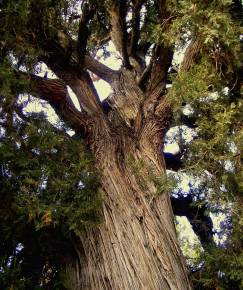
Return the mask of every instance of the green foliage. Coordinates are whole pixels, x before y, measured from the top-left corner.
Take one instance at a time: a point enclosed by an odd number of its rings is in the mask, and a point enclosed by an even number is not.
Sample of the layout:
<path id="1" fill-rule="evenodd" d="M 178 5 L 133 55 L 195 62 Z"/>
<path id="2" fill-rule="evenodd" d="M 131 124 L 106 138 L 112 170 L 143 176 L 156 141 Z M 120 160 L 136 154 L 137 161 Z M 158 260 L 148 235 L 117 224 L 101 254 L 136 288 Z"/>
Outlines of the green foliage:
<path id="1" fill-rule="evenodd" d="M 193 108 L 198 106 L 198 103 L 202 104 L 206 104 L 205 99 L 206 98 L 210 99 L 209 95 L 213 92 L 221 88 L 220 78 L 215 70 L 215 68 L 210 60 L 206 57 L 200 60 L 200 64 L 195 64 L 189 71 L 181 73 L 176 79 L 173 79 L 173 85 L 169 92 L 169 96 L 173 105 L 174 114 L 180 115 L 182 112 L 182 108 L 181 104 L 185 103 L 189 104 L 193 106 Z M 183 86 L 183 94 L 181 90 Z"/>
<path id="2" fill-rule="evenodd" d="M 242 204 L 240 208 L 234 207 L 231 221 L 226 225 L 225 229 L 227 232 L 230 227 L 232 229 L 230 234 L 226 233 L 228 237 L 225 243 L 218 247 L 212 246 L 205 252 L 201 253 L 201 256 L 198 257 L 198 261 L 201 265 L 199 267 L 198 272 L 193 276 L 194 282 L 196 289 L 209 289 L 218 288 L 224 290 L 239 289 L 243 289 L 243 249 L 243 245 L 242 218 Z"/>
<path id="3" fill-rule="evenodd" d="M 207 180 L 208 186 L 213 188 L 215 197 L 220 194 L 222 198 L 231 199 L 242 193 L 241 177 L 242 173 L 240 157 L 242 148 L 242 124 L 243 106 L 242 99 L 234 94 L 230 89 L 226 87 L 225 81 L 220 72 L 217 71 L 217 67 L 212 63 L 208 57 L 203 56 L 198 63 L 193 65 L 187 72 L 183 72 L 174 80 L 173 85 L 169 92 L 169 97 L 173 106 L 175 123 L 179 124 L 181 119 L 184 114 L 181 104 L 185 104 L 190 107 L 191 112 L 189 116 L 195 119 L 196 133 L 196 137 L 190 145 L 184 160 L 187 171 L 196 175 L 200 175 L 202 179 Z M 222 194 L 222 185 L 226 186 L 226 190 Z"/>
<path id="4" fill-rule="evenodd" d="M 167 176 L 166 174 L 158 175 L 145 160 L 137 160 L 131 155 L 126 158 L 127 163 L 131 169 L 132 172 L 135 176 L 139 185 L 143 191 L 148 192 L 151 194 L 150 198 L 157 197 L 155 196 L 162 195 L 163 193 L 167 193 L 172 191 L 176 185 L 176 182 L 173 176 Z M 154 188 L 154 190 L 150 189 Z"/>
<path id="5" fill-rule="evenodd" d="M 180 125 L 185 115 L 192 121 L 195 128 L 196 136 L 187 148 L 183 157 L 184 171 L 191 174 L 203 184 L 205 184 L 206 192 L 204 197 L 210 206 L 210 212 L 227 215 L 227 219 L 221 227 L 220 234 L 223 240 L 218 247 L 212 245 L 205 252 L 187 250 L 192 246 L 182 242 L 184 251 L 188 256 L 188 262 L 192 269 L 195 289 L 242 289 L 243 281 L 242 230 L 240 229 L 242 222 L 242 167 L 242 126 L 243 106 L 240 88 L 235 90 L 234 85 L 236 72 L 239 68 L 242 55 L 239 51 L 239 28 L 227 12 L 230 2 L 226 1 L 178 1 L 173 13 L 178 15 L 169 27 L 169 32 L 164 34 L 160 32 L 160 41 L 166 41 L 179 47 L 189 40 L 196 36 L 200 38 L 202 44 L 200 54 L 188 71 L 180 70 L 176 77 L 171 76 L 173 83 L 168 93 L 173 109 L 174 124 Z M 188 114 L 184 113 L 185 105 L 191 110 Z"/>
<path id="6" fill-rule="evenodd" d="M 234 48 L 237 43 L 238 46 L 238 41 L 236 36 L 239 32 L 237 25 L 233 21 L 229 13 L 229 8 L 233 1 L 224 0 L 204 1 L 184 0 L 179 1 L 169 1 L 168 8 L 171 14 L 171 22 L 168 29 L 165 33 L 161 30 L 161 40 L 165 41 L 171 44 L 175 44 L 184 43 L 187 39 L 197 35 L 201 37 L 208 48 L 213 47 L 218 43 L 224 43 L 229 49 Z"/>
<path id="7" fill-rule="evenodd" d="M 215 209 L 221 220 L 220 228 L 217 229 L 217 244 L 210 243 L 203 250 L 200 243 L 193 232 L 185 218 L 177 217 L 176 222 L 176 227 L 180 245 L 185 256 L 188 266 L 191 270 L 191 276 L 194 288 L 199 290 L 220 289 L 227 290 L 236 289 L 234 290 L 242 289 L 243 283 L 242 268 L 243 270 L 243 254 L 242 209 L 242 203 L 239 198 L 229 209 L 230 213 L 227 218 L 223 218 L 227 211 L 226 208 L 219 213 L 218 204 Z M 213 218 L 215 225 L 215 214 Z"/>
<path id="8" fill-rule="evenodd" d="M 0 179 L 0 217 L 1 249 L 0 253 L 1 265 L 0 285 L 6 289 L 39 289 L 42 282 L 44 286 L 49 283 L 57 283 L 58 270 L 63 264 L 61 257 L 65 252 L 64 256 L 72 255 L 72 247 L 70 238 L 73 233 L 80 234 L 84 228 L 89 228 L 99 224 L 99 213 L 101 201 L 98 191 L 99 181 L 97 174 L 94 170 L 93 162 L 82 141 L 71 139 L 65 132 L 55 129 L 41 116 L 32 116 L 32 122 L 26 123 L 16 118 L 12 125 L 6 124 L 4 136 L 1 136 L 0 145 L 1 172 Z M 55 286 L 51 289 L 63 289 Z M 19 243 L 23 249 L 18 250 Z"/>
<path id="9" fill-rule="evenodd" d="M 96 174 L 94 174 L 91 159 L 85 151 L 84 146 L 81 141 L 72 140 L 67 137 L 61 132 L 55 132 L 47 122 L 43 120 L 34 120 L 32 123 L 24 125 L 15 132 L 7 132 L 7 138 L 1 141 L 0 153 L 2 164 L 11 176 L 7 178 L 6 182 L 9 187 L 7 191 L 14 191 L 14 207 L 21 214 L 25 214 L 27 219 L 35 224 L 37 229 L 49 225 L 55 226 L 65 222 L 69 229 L 77 229 L 86 224 L 92 223 L 92 211 L 100 204 L 96 199 L 96 191 L 98 184 L 98 180 Z M 78 184 L 82 182 L 82 186 Z"/>

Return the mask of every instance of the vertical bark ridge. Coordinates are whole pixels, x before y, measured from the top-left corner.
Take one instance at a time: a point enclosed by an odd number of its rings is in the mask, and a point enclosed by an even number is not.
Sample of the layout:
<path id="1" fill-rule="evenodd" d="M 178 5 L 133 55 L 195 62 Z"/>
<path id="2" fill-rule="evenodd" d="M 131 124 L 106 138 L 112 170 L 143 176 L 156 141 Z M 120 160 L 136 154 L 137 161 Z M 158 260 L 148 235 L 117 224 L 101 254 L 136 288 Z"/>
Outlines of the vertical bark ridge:
<path id="1" fill-rule="evenodd" d="M 82 250 L 79 254 L 80 273 L 76 274 L 77 284 L 76 290 L 102 290 L 106 289 L 123 290 L 137 289 L 166 290 L 177 290 L 191 289 L 187 276 L 183 258 L 177 244 L 172 212 L 169 198 L 166 192 L 159 196 L 155 196 L 156 190 L 156 185 L 153 180 L 146 180 L 146 187 L 142 186 L 139 178 L 133 170 L 127 159 L 131 154 L 135 162 L 144 162 L 150 166 L 142 170 L 142 178 L 148 178 L 150 170 L 158 176 L 165 173 L 165 164 L 159 148 L 164 129 L 169 115 L 168 105 L 164 97 L 158 93 L 149 97 L 149 102 L 139 109 L 142 113 L 139 129 L 134 136 L 130 135 L 130 127 L 125 125 L 118 128 L 110 126 L 107 119 L 96 111 L 87 116 L 96 121 L 90 124 L 90 132 L 93 132 L 89 145 L 95 155 L 97 168 L 103 173 L 102 179 L 103 197 L 103 209 L 104 223 L 97 229 L 87 229 L 85 233 L 80 236 L 80 245 L 76 251 Z M 82 81 L 75 79 L 66 79 L 76 93 L 85 98 L 94 98 L 89 86 L 82 89 Z M 143 97 L 133 84 L 134 79 L 127 79 L 129 86 L 124 93 L 127 98 L 134 96 L 140 101 Z M 87 99 L 87 106 L 96 106 L 96 102 L 92 103 Z"/>
<path id="2" fill-rule="evenodd" d="M 155 185 L 151 183 L 146 193 L 141 188 L 136 177 L 125 161 L 122 165 L 117 157 L 117 151 L 115 147 L 116 143 L 114 139 L 112 145 L 108 146 L 114 150 L 107 152 L 106 162 L 110 162 L 105 167 L 101 166 L 103 170 L 103 177 L 102 181 L 104 192 L 104 201 L 103 205 L 104 223 L 96 230 L 87 230 L 84 236 L 79 237 L 83 244 L 87 263 L 87 267 L 83 270 L 88 272 L 84 276 L 90 277 L 88 286 L 82 285 L 81 289 L 102 289 L 127 290 L 133 289 L 138 290 L 143 289 L 160 290 L 173 289 L 190 289 L 190 285 L 186 276 L 186 271 L 183 265 L 183 258 L 177 244 L 175 231 L 169 198 L 167 192 L 161 196 L 150 199 L 155 190 Z M 137 156 L 140 158 L 148 159 L 141 151 Z M 160 167 L 160 172 L 164 172 L 164 168 Z"/>
<path id="3" fill-rule="evenodd" d="M 119 114 L 129 127 L 131 127 L 131 121 L 135 119 L 138 112 L 141 104 L 144 98 L 143 92 L 141 90 L 137 85 L 133 75 L 131 71 L 126 70 L 122 70 L 121 75 L 120 73 L 120 78 L 113 82 L 112 86 L 114 91 L 114 94 L 112 99 L 113 105 L 117 112 Z"/>
<path id="4" fill-rule="evenodd" d="M 187 48 L 182 62 L 180 66 L 180 73 L 184 72 L 189 70 L 195 60 L 195 59 L 199 54 L 203 46 L 203 41 L 201 37 L 198 36 L 193 39 Z"/>
<path id="5" fill-rule="evenodd" d="M 126 15 L 127 9 L 127 1 L 115 0 L 109 10 L 111 24 L 112 28 L 111 33 L 111 38 L 116 48 L 119 52 L 122 57 L 124 66 L 130 69 L 131 67 L 129 60 L 127 42 L 128 42 L 127 35 Z"/>

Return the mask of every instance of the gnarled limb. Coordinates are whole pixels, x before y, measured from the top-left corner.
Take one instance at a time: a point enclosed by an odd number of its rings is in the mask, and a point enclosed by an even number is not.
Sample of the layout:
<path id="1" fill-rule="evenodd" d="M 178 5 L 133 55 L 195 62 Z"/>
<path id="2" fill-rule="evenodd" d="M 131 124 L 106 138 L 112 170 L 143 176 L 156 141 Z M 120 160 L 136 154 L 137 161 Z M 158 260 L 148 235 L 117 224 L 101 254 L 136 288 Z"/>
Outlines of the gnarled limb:
<path id="1" fill-rule="evenodd" d="M 65 121 L 74 131 L 83 137 L 90 133 L 90 125 L 92 122 L 91 118 L 84 112 L 80 112 L 75 108 L 69 95 L 67 89 L 66 84 L 62 80 L 58 79 L 48 79 L 40 77 L 35 75 L 31 75 L 21 72 L 15 72 L 16 78 L 21 79 L 22 83 L 20 86 L 13 88 L 12 92 L 16 97 L 16 99 L 19 94 L 23 94 L 27 93 L 43 100 L 46 100 L 53 108 L 60 119 Z M 23 113 L 21 105 L 15 104 L 14 107 L 18 115 L 24 120 L 28 122 L 27 117 Z"/>
<path id="2" fill-rule="evenodd" d="M 82 9 L 82 15 L 80 19 L 79 26 L 78 35 L 77 48 L 79 63 L 82 64 L 86 53 L 86 49 L 89 33 L 88 27 L 88 23 L 93 16 L 94 16 L 95 8 L 87 3 L 85 2 L 83 2 Z"/>
<path id="3" fill-rule="evenodd" d="M 159 42 L 154 48 L 152 60 L 152 67 L 150 73 L 150 77 L 147 92 L 151 94 L 160 90 L 160 94 L 162 89 L 163 91 L 165 85 L 169 67 L 170 67 L 172 62 L 173 52 L 172 48 L 165 44 Z M 155 4 L 158 11 L 159 23 L 163 32 L 169 27 L 172 18 L 168 9 L 166 6 L 166 0 L 155 0 Z"/>
<path id="4" fill-rule="evenodd" d="M 61 32 L 59 31 L 59 43 L 47 45 L 44 49 L 48 51 L 53 55 L 57 54 L 59 57 L 55 59 L 58 63 L 66 61 L 65 65 L 69 65 L 73 62 L 79 70 L 85 70 L 87 69 L 98 76 L 106 82 L 110 83 L 118 76 L 119 72 L 111 69 L 97 60 L 93 57 L 91 55 L 85 54 L 86 48 L 86 44 L 82 43 L 82 49 L 79 48 L 81 44 L 77 43 L 82 40 L 79 39 L 78 41 L 74 41 L 68 34 L 63 31 Z M 71 54 L 68 56 L 66 52 L 66 46 L 72 48 L 76 47 L 78 49 L 72 49 Z M 84 28 L 84 33 L 88 38 L 88 32 L 86 27 L 82 27 Z M 80 31 L 80 35 L 82 34 L 81 29 L 82 25 L 81 27 L 79 27 Z M 46 58 L 42 59 L 45 63 Z M 52 62 L 54 62 L 53 58 Z"/>
<path id="5" fill-rule="evenodd" d="M 205 205 L 201 206 L 193 205 L 193 199 L 191 194 L 187 195 L 189 196 L 181 196 L 177 198 L 173 197 L 171 197 L 171 201 L 174 214 L 178 216 L 186 216 L 191 225 L 193 230 L 198 237 L 201 243 L 204 248 L 208 247 L 210 244 L 214 244 L 213 237 L 213 224 L 211 218 L 206 214 L 207 208 Z"/>
<path id="6" fill-rule="evenodd" d="M 132 29 L 131 34 L 130 51 L 131 55 L 135 56 L 137 51 L 139 37 L 140 35 L 140 13 L 142 6 L 144 2 L 143 0 L 133 0 L 132 3 L 133 3 L 132 12 Z"/>
<path id="7" fill-rule="evenodd" d="M 154 62 L 152 67 L 151 72 L 148 89 L 147 88 L 147 93 L 151 95 L 151 94 L 157 93 L 162 91 L 166 83 L 167 76 L 169 67 L 171 66 L 172 59 L 173 53 L 170 47 L 167 47 L 163 45 L 158 45 L 155 50 L 154 58 Z"/>
<path id="8" fill-rule="evenodd" d="M 66 85 L 69 85 L 75 94 L 83 111 L 84 111 L 90 116 L 101 116 L 98 118 L 102 118 L 102 110 L 99 98 L 95 88 L 91 79 L 88 73 L 82 69 L 78 63 L 73 58 L 72 60 L 68 58 L 62 48 L 50 45 L 51 46 L 46 48 L 49 50 L 49 56 L 45 57 L 43 60 L 47 65 L 60 79 L 64 81 Z"/>
<path id="9" fill-rule="evenodd" d="M 131 68 L 130 61 L 129 63 L 129 58 L 127 46 L 128 42 L 127 36 L 126 17 L 127 5 L 126 1 L 119 0 L 115 0 L 109 10 L 110 15 L 111 19 L 112 30 L 111 31 L 111 38 L 116 48 L 120 53 L 123 59 L 123 63 L 126 68 Z"/>
<path id="10" fill-rule="evenodd" d="M 70 127 L 83 136 L 87 134 L 89 130 L 89 125 L 91 121 L 90 117 L 84 112 L 79 112 L 74 106 L 72 102 L 68 93 L 67 88 L 65 84 L 62 80 L 58 79 L 47 79 L 36 76 L 31 76 L 30 83 L 30 93 L 33 95 L 49 102 L 54 109 L 58 116 L 62 119 L 67 122 Z"/>
<path id="11" fill-rule="evenodd" d="M 182 62 L 180 66 L 180 72 L 189 70 L 196 57 L 197 57 L 201 50 L 203 45 L 202 39 L 198 36 L 196 36 L 191 42 L 187 48 Z"/>
<path id="12" fill-rule="evenodd" d="M 130 38 L 131 38 L 130 42 L 129 53 L 129 59 L 131 63 L 137 74 L 141 75 L 143 68 L 144 70 L 145 65 L 144 60 L 139 56 L 138 51 L 138 43 L 140 35 L 140 13 L 142 6 L 144 2 L 143 0 L 133 0 L 132 3 L 133 3 L 132 10 L 132 17 L 131 34 Z"/>
<path id="13" fill-rule="evenodd" d="M 109 83 L 112 83 L 115 79 L 119 77 L 119 72 L 111 69 L 109 68 L 105 65 L 101 63 L 93 57 L 86 55 L 85 58 L 84 69 L 88 69 L 89 70 L 100 78 Z"/>
<path id="14" fill-rule="evenodd" d="M 159 155 L 161 153 L 161 141 L 165 134 L 165 131 L 169 123 L 171 114 L 170 105 L 166 98 L 166 81 L 168 70 L 172 60 L 172 53 L 170 48 L 160 45 L 155 53 L 155 60 L 153 63 L 151 71 L 150 82 L 145 94 L 146 96 L 143 102 L 137 115 L 136 122 L 136 131 L 144 147 L 149 147 L 145 144 L 151 143 L 151 139 L 155 150 L 156 149 Z"/>

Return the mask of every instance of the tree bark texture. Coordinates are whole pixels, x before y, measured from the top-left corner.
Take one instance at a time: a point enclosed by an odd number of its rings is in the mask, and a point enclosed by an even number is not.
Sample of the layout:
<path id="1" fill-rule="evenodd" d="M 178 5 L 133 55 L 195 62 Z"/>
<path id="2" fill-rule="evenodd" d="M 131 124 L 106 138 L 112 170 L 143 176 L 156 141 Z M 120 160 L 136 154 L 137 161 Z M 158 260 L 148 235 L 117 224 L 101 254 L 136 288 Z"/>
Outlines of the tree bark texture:
<path id="1" fill-rule="evenodd" d="M 103 212 L 103 221 L 99 228 L 87 231 L 81 235 L 77 247 L 83 253 L 78 253 L 80 262 L 79 275 L 76 284 L 78 289 L 89 289 L 96 290 L 110 289 L 114 290 L 147 289 L 155 290 L 178 289 L 191 289 L 187 276 L 184 259 L 177 242 L 173 217 L 169 196 L 167 192 L 158 194 L 158 186 L 150 176 L 162 177 L 165 173 L 165 163 L 161 151 L 161 143 L 169 114 L 166 102 L 156 109 L 163 113 L 164 125 L 160 117 L 159 122 L 155 117 L 151 118 L 150 110 L 143 110 L 141 118 L 137 117 L 135 130 L 129 126 L 129 120 L 132 115 L 121 106 L 120 114 L 111 115 L 112 125 L 102 127 L 97 131 L 90 146 L 96 158 L 96 166 L 102 174 Z M 134 95 L 135 88 L 124 85 L 124 89 L 119 91 L 125 94 L 124 99 L 129 94 Z M 119 101 L 117 101 L 117 108 L 119 112 Z M 139 109 L 134 107 L 132 113 Z M 124 124 L 120 121 L 123 116 Z"/>
<path id="2" fill-rule="evenodd" d="M 60 76 L 72 88 L 80 102 L 83 111 L 72 114 L 74 109 L 68 101 L 66 91 L 58 98 L 54 98 L 51 89 L 57 86 L 61 93 L 62 82 L 52 82 L 48 90 L 46 81 L 39 81 L 35 79 L 32 90 L 37 94 L 44 95 L 54 103 L 61 117 L 69 119 L 69 123 L 77 132 L 79 125 L 85 133 L 87 144 L 94 154 L 97 168 L 101 174 L 103 198 L 103 223 L 96 229 L 88 229 L 76 239 L 75 244 L 78 259 L 73 265 L 69 265 L 67 269 L 68 276 L 71 280 L 70 289 L 81 290 L 101 290 L 105 289 L 120 290 L 141 289 L 162 290 L 191 289 L 190 283 L 187 277 L 184 258 L 178 245 L 169 194 L 158 188 L 157 180 L 165 176 L 165 163 L 161 146 L 170 117 L 170 106 L 163 94 L 163 85 L 147 95 L 142 92 L 129 71 L 122 72 L 114 78 L 112 84 L 114 95 L 111 101 L 112 109 L 106 116 L 102 111 L 92 86 L 87 85 L 89 81 L 87 75 L 73 76 L 69 73 L 63 74 L 61 70 L 53 67 L 56 74 Z"/>
<path id="3" fill-rule="evenodd" d="M 169 198 L 167 193 L 157 197 L 153 197 L 153 184 L 150 184 L 150 189 L 147 193 L 141 189 L 134 175 L 119 159 L 121 157 L 113 154 L 108 157 L 106 168 L 103 175 L 104 200 L 103 207 L 104 221 L 98 230 L 87 231 L 85 235 L 80 237 L 85 253 L 85 266 L 81 270 L 82 274 L 80 284 L 80 289 L 190 289 L 183 258 L 177 243 L 171 208 Z"/>

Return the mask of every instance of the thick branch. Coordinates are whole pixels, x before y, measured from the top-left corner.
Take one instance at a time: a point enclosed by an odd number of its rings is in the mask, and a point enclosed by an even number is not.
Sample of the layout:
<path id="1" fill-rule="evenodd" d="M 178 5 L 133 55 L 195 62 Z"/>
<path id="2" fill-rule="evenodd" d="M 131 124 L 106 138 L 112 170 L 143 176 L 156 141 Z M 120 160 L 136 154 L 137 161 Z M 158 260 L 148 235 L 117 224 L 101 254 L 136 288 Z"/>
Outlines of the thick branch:
<path id="1" fill-rule="evenodd" d="M 168 72 L 168 70 L 171 65 L 173 54 L 172 48 L 167 46 L 163 44 L 157 44 L 155 48 L 153 59 L 154 59 L 153 66 L 151 72 L 149 89 L 147 90 L 151 93 L 156 92 L 158 92 L 159 88 L 165 86 Z M 156 2 L 156 6 L 158 10 L 158 14 L 161 26 L 163 31 L 166 31 L 171 22 L 171 17 L 170 13 L 167 9 L 166 4 L 167 4 L 165 0 L 157 0 Z"/>
<path id="2" fill-rule="evenodd" d="M 79 24 L 78 37 L 77 48 L 79 63 L 82 64 L 86 53 L 86 49 L 89 33 L 88 27 L 88 23 L 90 20 L 94 15 L 94 7 L 90 7 L 87 3 L 84 3 L 82 10 L 82 15 Z"/>
<path id="3" fill-rule="evenodd" d="M 126 68 L 131 68 L 127 48 L 127 38 L 126 17 L 126 11 L 127 9 L 125 1 L 120 0 L 116 0 L 109 11 L 111 18 L 111 26 L 112 24 L 111 37 L 113 42 L 117 49 L 120 53 L 123 59 L 123 63 Z"/>
<path id="4" fill-rule="evenodd" d="M 147 91 L 149 94 L 153 94 L 155 92 L 159 92 L 157 91 L 163 89 L 166 81 L 168 70 L 171 65 L 173 54 L 172 48 L 160 43 L 154 47 L 150 67 L 146 72 L 143 77 L 144 78 L 150 76 L 150 79 Z M 172 21 L 167 19 L 171 19 L 169 11 L 166 8 L 166 0 L 158 0 L 154 2 L 158 12 L 159 22 L 163 31 L 165 31 Z"/>
<path id="5" fill-rule="evenodd" d="M 74 49 L 73 54 L 69 59 L 65 60 L 69 63 L 72 59 L 78 63 L 79 68 L 84 70 L 87 69 L 109 83 L 110 83 L 118 76 L 118 72 L 111 69 L 105 65 L 100 62 L 96 59 L 89 55 L 84 55 L 85 51 L 82 52 L 80 49 L 76 51 Z M 74 41 L 71 38 L 67 33 L 62 32 L 62 42 L 66 43 L 66 46 L 71 47 L 80 47 L 80 44 Z M 56 59 L 57 62 L 64 61 L 66 57 L 65 52 L 65 48 L 61 46 L 58 48 L 53 49 L 55 50 L 59 49 L 59 54 L 61 53 L 60 57 Z M 83 60 L 81 64 L 80 58 L 83 58 L 84 62 Z M 81 40 L 79 38 L 78 42 Z M 81 49 L 85 49 L 84 47 Z M 54 51 L 53 54 L 55 53 Z"/>
<path id="6" fill-rule="evenodd" d="M 64 81 L 66 85 L 70 86 L 74 93 L 75 93 L 78 100 L 81 108 L 90 116 L 95 116 L 97 117 L 100 113 L 102 119 L 102 109 L 100 103 L 100 101 L 95 88 L 91 79 L 88 73 L 82 69 L 78 63 L 73 59 L 69 59 L 65 53 L 61 48 L 52 47 L 52 44 L 50 44 L 49 51 L 49 56 L 42 59 L 47 65 L 60 79 Z"/>
<path id="7" fill-rule="evenodd" d="M 139 87 L 144 91 L 145 90 L 147 81 L 151 72 L 152 66 L 152 62 L 149 63 L 149 64 L 144 70 L 139 78 L 137 82 L 138 82 Z"/>
<path id="8" fill-rule="evenodd" d="M 64 82 L 58 79 L 51 80 L 43 78 L 36 76 L 32 76 L 30 80 L 30 89 L 31 89 L 30 93 L 40 98 L 49 102 L 54 109 L 58 116 L 62 119 L 75 130 L 75 131 L 84 135 L 87 133 L 88 124 L 90 120 L 88 116 L 84 113 L 79 112 L 72 103 L 68 94 L 66 86 Z"/>
<path id="9" fill-rule="evenodd" d="M 130 52 L 132 56 L 136 56 L 137 47 L 140 34 L 140 12 L 144 1 L 142 0 L 133 0 L 132 21 L 132 28 L 131 37 Z"/>
<path id="10" fill-rule="evenodd" d="M 184 196 L 176 198 L 175 197 L 171 197 L 171 201 L 174 214 L 180 216 L 186 216 L 188 220 L 192 226 L 193 230 L 198 237 L 203 247 L 205 248 L 210 245 L 214 243 L 213 238 L 213 224 L 211 219 L 207 214 L 207 209 L 206 205 L 193 205 L 193 200 L 192 195 L 189 194 L 188 196 L 184 197 Z"/>
<path id="11" fill-rule="evenodd" d="M 172 52 L 171 48 L 163 46 L 164 45 L 160 45 L 156 48 L 155 55 L 155 60 L 151 71 L 150 84 L 148 90 L 151 94 L 152 93 L 156 91 L 163 86 L 166 82 L 169 67 L 170 67 L 172 60 L 173 53 Z"/>
<path id="12" fill-rule="evenodd" d="M 152 55 L 149 63 L 145 69 L 143 71 L 138 80 L 138 84 L 144 92 L 146 90 L 148 81 L 151 74 L 151 71 L 153 67 L 155 60 L 155 53 L 156 47 L 153 47 L 152 51 Z M 145 48 L 145 51 L 142 51 L 143 56 L 144 54 L 144 59 L 147 52 Z M 148 48 L 149 50 L 149 46 L 147 46 Z"/>
<path id="13" fill-rule="evenodd" d="M 68 55 L 65 50 L 60 43 L 54 43 L 51 41 L 43 44 L 43 50 L 47 52 L 45 56 L 42 57 L 42 61 L 46 63 L 46 64 L 66 85 L 70 87 L 75 94 L 79 102 L 82 112 L 82 113 L 86 115 L 89 123 L 88 125 L 89 137 L 90 137 L 88 141 L 95 143 L 100 135 L 104 136 L 109 134 L 110 130 L 108 122 L 107 117 L 104 113 L 96 90 L 89 74 L 79 62 L 78 62 L 76 54 L 72 55 Z M 67 110 L 70 111 L 70 108 L 67 103 Z M 105 66 L 100 66 L 104 71 Z M 111 72 L 106 69 L 106 74 L 107 76 L 107 71 Z M 94 65 L 92 67 L 94 70 Z"/>
<path id="14" fill-rule="evenodd" d="M 165 84 L 168 72 L 168 70 L 171 65 L 173 54 L 172 48 L 163 44 L 157 44 L 155 48 L 155 49 L 152 61 L 153 64 L 151 72 L 150 81 L 148 88 L 148 91 L 150 94 L 156 92 L 162 88 L 162 90 Z M 161 28 L 163 32 L 167 29 L 171 22 L 171 17 L 170 13 L 167 9 L 165 0 L 156 0 L 155 3 L 158 13 Z"/>
<path id="15" fill-rule="evenodd" d="M 119 78 L 119 72 L 117 71 L 115 71 L 109 68 L 105 65 L 101 63 L 97 60 L 91 57 L 86 55 L 85 58 L 85 60 L 84 69 L 88 69 L 89 70 L 93 73 L 95 74 L 102 79 L 108 82 L 108 83 L 112 83 L 118 76 Z"/>
<path id="16" fill-rule="evenodd" d="M 175 154 L 169 153 L 165 152 L 167 153 L 164 153 L 164 157 L 166 165 L 166 169 L 170 170 L 177 171 L 182 168 L 183 163 L 181 159 L 181 154 L 179 153 L 180 154 Z"/>
<path id="17" fill-rule="evenodd" d="M 184 56 L 183 60 L 180 67 L 180 71 L 188 71 L 195 60 L 195 59 L 198 55 L 199 54 L 203 44 L 201 38 L 198 36 L 191 41 L 191 42 L 187 48 L 185 53 Z"/>
<path id="18" fill-rule="evenodd" d="M 161 137 L 162 135 L 163 137 L 170 121 L 171 115 L 170 104 L 166 98 L 166 82 L 169 68 L 171 65 L 173 53 L 171 48 L 162 44 L 157 44 L 153 49 L 153 54 L 148 67 L 144 72 L 139 82 L 141 87 L 141 82 L 150 79 L 145 89 L 146 97 L 137 115 L 136 122 L 136 133 L 140 136 L 141 144 L 151 143 L 150 139 L 153 140 L 153 147 L 160 155 Z M 157 0 L 155 4 L 157 8 L 161 26 L 168 15 L 168 11 L 166 10 L 165 1 L 161 0 L 162 1 Z M 165 30 L 169 22 L 168 22 L 162 27 Z"/>

